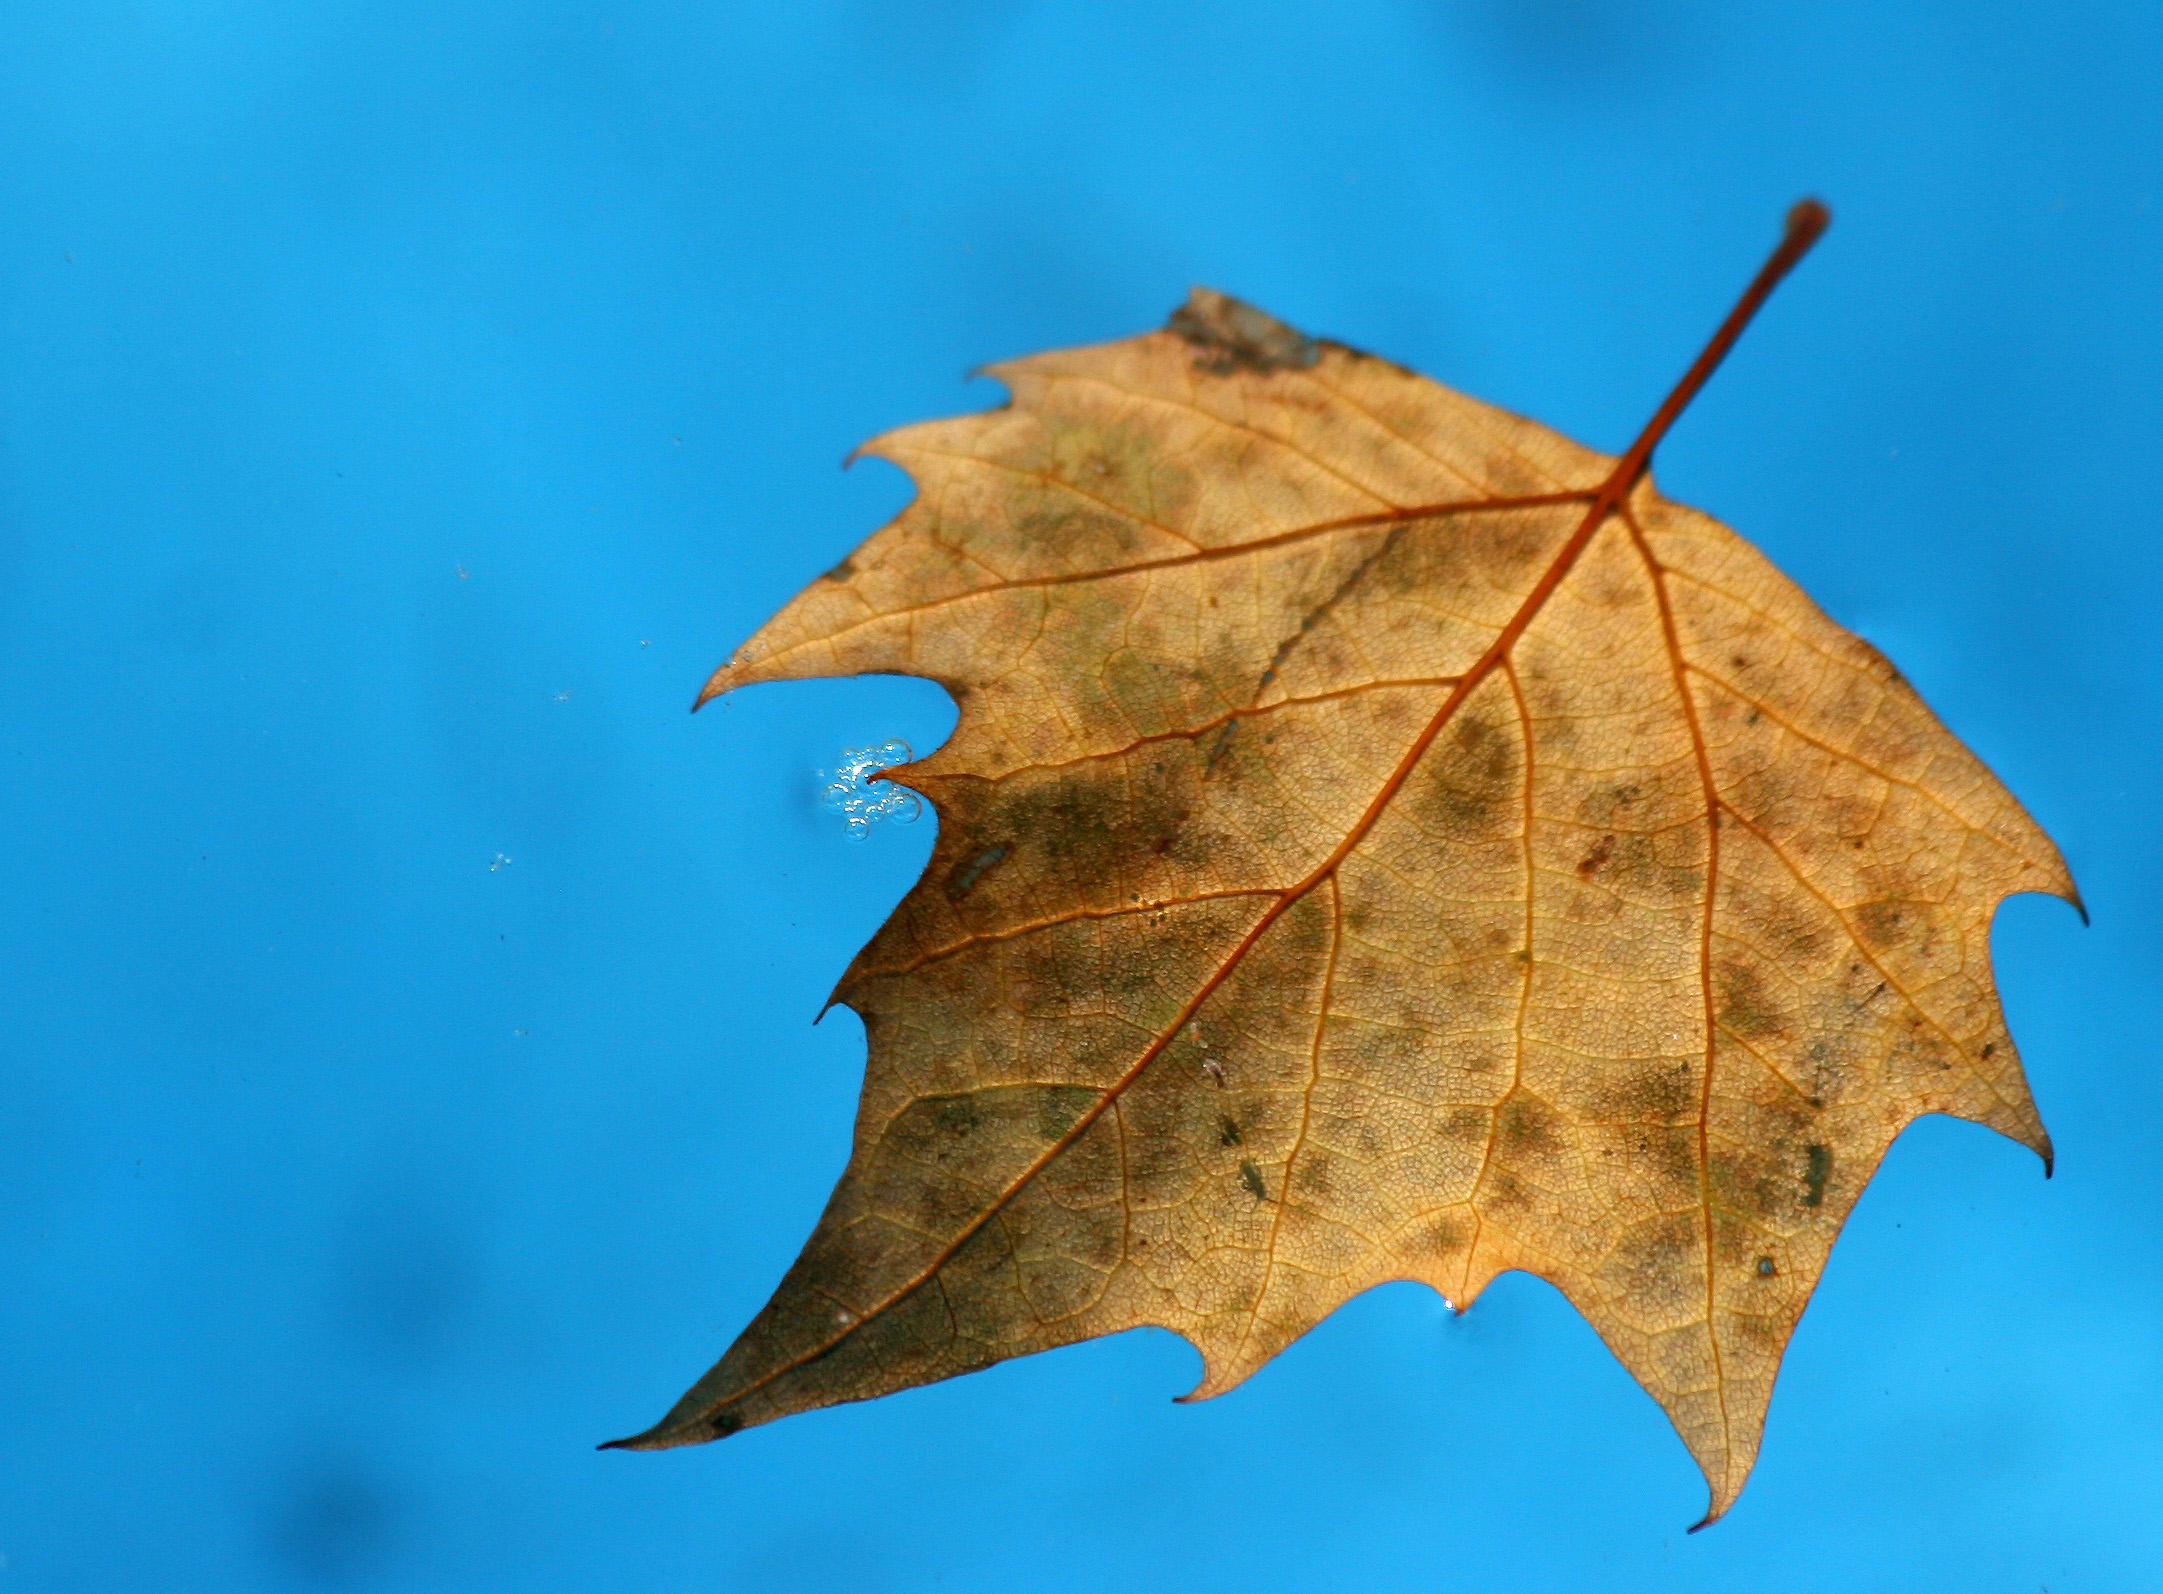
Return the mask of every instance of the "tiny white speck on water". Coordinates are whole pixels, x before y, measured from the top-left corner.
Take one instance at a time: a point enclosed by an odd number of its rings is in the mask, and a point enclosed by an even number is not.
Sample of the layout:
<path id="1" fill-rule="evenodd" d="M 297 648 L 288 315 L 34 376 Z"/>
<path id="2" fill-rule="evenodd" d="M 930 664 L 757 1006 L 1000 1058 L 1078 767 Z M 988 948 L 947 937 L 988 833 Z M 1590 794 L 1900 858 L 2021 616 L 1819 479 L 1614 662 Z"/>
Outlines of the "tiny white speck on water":
<path id="1" fill-rule="evenodd" d="M 513 861 L 511 857 L 497 851 L 489 865 L 490 872 L 497 872 L 510 865 Z"/>
<path id="2" fill-rule="evenodd" d="M 865 841 L 876 821 L 890 818 L 902 823 L 913 822 L 921 813 L 921 801 L 916 793 L 893 782 L 872 779 L 881 770 L 910 762 L 914 754 L 907 742 L 895 737 L 867 748 L 843 748 L 833 769 L 818 772 L 822 781 L 821 806 L 845 818 L 849 840 Z"/>

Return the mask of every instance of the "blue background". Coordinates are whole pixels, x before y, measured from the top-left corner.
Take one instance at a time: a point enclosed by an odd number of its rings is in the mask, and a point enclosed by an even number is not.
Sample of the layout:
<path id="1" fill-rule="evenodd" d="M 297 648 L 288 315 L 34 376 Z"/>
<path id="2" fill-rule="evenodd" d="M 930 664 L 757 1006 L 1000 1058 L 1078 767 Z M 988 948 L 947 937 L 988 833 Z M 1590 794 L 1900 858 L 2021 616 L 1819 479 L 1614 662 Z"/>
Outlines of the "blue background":
<path id="1" fill-rule="evenodd" d="M 2163 11 L 2153 4 L 1736 5 L 1715 0 L 1458 0 L 1428 4 L 822 4 L 15 0 L 0 17 L 0 1070 L 0 1590 L 476 1590 L 2137 1590 L 2163 1566 L 2163 1242 L 2157 1049 L 2163 362 Z M 812 775 L 845 744 L 945 734 L 944 693 L 889 678 L 758 689 L 691 719 L 692 691 L 754 625 L 906 501 L 899 471 L 836 462 L 870 433 L 997 400 L 977 362 L 1148 329 L 1199 280 L 1615 450 L 1635 432 L 1807 191 L 1833 203 L 1836 224 L 1662 450 L 1662 487 L 1729 520 L 1901 666 L 2062 843 L 2095 917 L 2024 897 L 1997 921 L 1999 974 L 2060 1169 L 1972 1125 L 1928 1119 L 1902 1139 L 1858 1209 L 1792 1347 L 1757 1476 L 1726 1523 L 1686 1540 L 1703 1487 L 1663 1418 L 1551 1288 L 1515 1274 L 1459 1321 L 1411 1285 L 1359 1298 L 1233 1395 L 1179 1409 L 1198 1358 L 1148 1330 L 660 1457 L 591 1450 L 655 1418 L 763 1301 L 809 1228 L 844 1156 L 863 1043 L 852 1014 L 807 1021 L 928 853 L 931 821 L 848 844 Z"/>

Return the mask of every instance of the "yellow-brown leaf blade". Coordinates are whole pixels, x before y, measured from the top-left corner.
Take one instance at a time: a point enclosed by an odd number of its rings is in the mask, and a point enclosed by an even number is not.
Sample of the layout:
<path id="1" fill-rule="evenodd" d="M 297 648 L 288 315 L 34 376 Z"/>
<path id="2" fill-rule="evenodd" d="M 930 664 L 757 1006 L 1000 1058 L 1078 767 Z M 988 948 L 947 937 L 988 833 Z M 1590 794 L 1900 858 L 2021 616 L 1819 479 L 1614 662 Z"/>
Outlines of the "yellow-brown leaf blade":
<path id="1" fill-rule="evenodd" d="M 1872 649 L 1838 628 L 1738 536 L 1547 429 L 1199 291 L 1176 332 L 1012 363 L 1009 409 L 906 429 L 872 445 L 917 476 L 917 502 L 758 633 L 706 690 L 812 675 L 896 670 L 943 681 L 961 703 L 953 739 L 899 776 L 937 804 L 942 828 L 928 871 L 836 989 L 865 1019 L 871 1054 L 849 1172 L 771 1305 L 641 1446 L 683 1443 L 1143 1323 L 1174 1328 L 1203 1351 L 1202 1396 L 1232 1387 L 1349 1296 L 1385 1279 L 1420 1278 L 1465 1307 L 1499 1271 L 1529 1269 L 1562 1288 L 1675 1421 L 1724 1511 L 1752 1465 L 1780 1356 L 1851 1205 L 1899 1129 L 1929 1110 L 1977 1118 L 2048 1154 L 1988 973 L 1989 916 L 2011 891 L 2072 889 L 2047 837 Z"/>

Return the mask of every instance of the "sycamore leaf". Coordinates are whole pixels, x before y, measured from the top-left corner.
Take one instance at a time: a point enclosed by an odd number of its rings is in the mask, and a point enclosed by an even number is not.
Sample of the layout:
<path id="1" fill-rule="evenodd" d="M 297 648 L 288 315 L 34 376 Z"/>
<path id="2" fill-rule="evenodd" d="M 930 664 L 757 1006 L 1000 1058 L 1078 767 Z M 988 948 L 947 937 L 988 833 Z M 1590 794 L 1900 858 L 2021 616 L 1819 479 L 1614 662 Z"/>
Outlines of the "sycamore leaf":
<path id="1" fill-rule="evenodd" d="M 1840 1227 L 1894 1136 L 1923 1112 L 1972 1118 L 2050 1155 L 1990 978 L 1988 923 L 2010 892 L 2073 893 L 2052 842 L 1874 649 L 1839 627 L 1734 532 L 1654 491 L 1651 449 L 1826 219 L 1806 201 L 1773 258 L 1639 441 L 1619 459 L 1203 289 L 1157 334 L 996 366 L 1012 403 L 993 412 L 903 428 L 868 445 L 918 482 L 911 507 L 793 601 L 712 678 L 700 701 L 753 682 L 889 671 L 932 678 L 959 700 L 958 728 L 937 754 L 889 773 L 935 804 L 941 825 L 930 867 L 834 992 L 864 1019 L 870 1054 L 851 1160 L 799 1261 L 721 1361 L 632 1449 L 681 1445 L 1145 1323 L 1177 1330 L 1206 1360 L 1196 1399 L 1231 1389 L 1351 1295 L 1387 1280 L 1424 1280 L 1461 1310 L 1502 1270 L 1525 1269 L 1558 1285 L 1671 1417 L 1724 1512 L 1751 1469 L 1779 1360 Z"/>

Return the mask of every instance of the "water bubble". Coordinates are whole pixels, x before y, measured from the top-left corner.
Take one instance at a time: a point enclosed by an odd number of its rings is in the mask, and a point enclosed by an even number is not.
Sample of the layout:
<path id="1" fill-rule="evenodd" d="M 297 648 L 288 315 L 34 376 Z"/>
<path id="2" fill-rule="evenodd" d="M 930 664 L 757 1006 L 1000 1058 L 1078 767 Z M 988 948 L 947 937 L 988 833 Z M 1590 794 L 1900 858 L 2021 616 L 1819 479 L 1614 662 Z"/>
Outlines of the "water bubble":
<path id="1" fill-rule="evenodd" d="M 913 751 L 906 741 L 894 737 L 869 748 L 843 748 L 833 769 L 818 772 L 823 783 L 820 805 L 844 817 L 851 841 L 868 839 L 873 822 L 889 817 L 903 824 L 917 819 L 922 809 L 918 794 L 893 782 L 871 779 L 878 771 L 913 761 Z"/>

